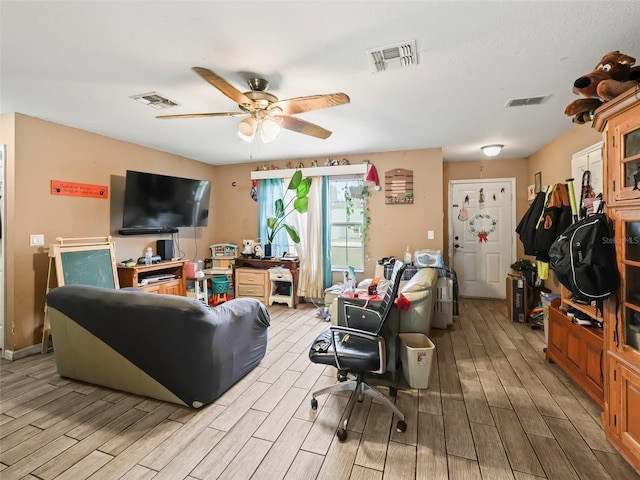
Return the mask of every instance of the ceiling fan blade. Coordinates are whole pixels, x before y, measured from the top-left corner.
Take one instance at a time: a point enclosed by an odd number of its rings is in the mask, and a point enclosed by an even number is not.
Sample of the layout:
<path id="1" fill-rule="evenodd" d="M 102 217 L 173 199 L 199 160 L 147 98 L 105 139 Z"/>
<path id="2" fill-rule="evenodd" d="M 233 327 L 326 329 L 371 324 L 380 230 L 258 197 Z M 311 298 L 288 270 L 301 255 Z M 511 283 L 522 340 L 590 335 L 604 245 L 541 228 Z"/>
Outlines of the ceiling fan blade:
<path id="1" fill-rule="evenodd" d="M 298 118 L 285 115 L 279 115 L 275 118 L 281 120 L 280 126 L 283 128 L 322 139 L 326 139 L 333 133 L 317 125 Z"/>
<path id="2" fill-rule="evenodd" d="M 280 108 L 284 114 L 289 115 L 346 104 L 350 102 L 349 96 L 343 93 L 334 93 L 332 94 L 318 95 L 293 98 L 276 102 L 271 105 L 270 108 Z"/>
<path id="3" fill-rule="evenodd" d="M 247 112 L 218 112 L 214 113 L 199 113 L 183 114 L 163 115 L 159 115 L 155 118 L 162 119 L 188 118 L 210 117 L 223 116 L 229 116 L 234 117 L 247 115 Z"/>
<path id="4" fill-rule="evenodd" d="M 254 102 L 243 93 L 238 90 L 223 79 L 208 69 L 200 67 L 191 67 L 197 73 L 205 80 L 239 105 L 250 105 Z"/>

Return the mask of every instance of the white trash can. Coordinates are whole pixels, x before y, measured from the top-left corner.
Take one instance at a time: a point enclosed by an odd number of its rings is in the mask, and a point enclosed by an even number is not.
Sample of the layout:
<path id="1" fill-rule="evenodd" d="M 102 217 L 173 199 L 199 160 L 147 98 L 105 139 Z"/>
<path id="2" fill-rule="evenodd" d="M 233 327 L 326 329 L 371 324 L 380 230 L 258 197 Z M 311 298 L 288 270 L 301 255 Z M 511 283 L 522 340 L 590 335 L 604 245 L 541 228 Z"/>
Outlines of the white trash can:
<path id="1" fill-rule="evenodd" d="M 429 382 L 433 360 L 433 355 L 435 350 L 435 346 L 431 340 L 425 335 L 420 333 L 400 333 L 402 366 L 404 375 L 411 388 L 422 389 L 427 389 L 429 386 Z"/>

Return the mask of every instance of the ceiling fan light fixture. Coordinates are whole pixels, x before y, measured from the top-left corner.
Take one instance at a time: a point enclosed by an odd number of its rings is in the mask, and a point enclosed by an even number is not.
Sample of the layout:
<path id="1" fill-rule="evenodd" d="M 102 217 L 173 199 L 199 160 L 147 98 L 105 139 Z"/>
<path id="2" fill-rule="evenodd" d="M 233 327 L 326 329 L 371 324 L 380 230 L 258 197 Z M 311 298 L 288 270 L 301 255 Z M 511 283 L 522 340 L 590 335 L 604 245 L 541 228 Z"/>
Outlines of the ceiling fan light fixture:
<path id="1" fill-rule="evenodd" d="M 494 144 L 490 145 L 482 146 L 481 149 L 485 156 L 490 157 L 494 157 L 498 155 L 501 151 L 503 149 L 504 145 L 500 144 Z"/>
<path id="2" fill-rule="evenodd" d="M 250 143 L 253 139 L 257 128 L 257 120 L 253 117 L 248 117 L 241 121 L 238 126 L 238 136 L 243 140 Z"/>
<path id="3" fill-rule="evenodd" d="M 280 135 L 281 128 L 278 122 L 273 119 L 268 117 L 262 120 L 259 127 L 260 135 L 261 139 L 263 143 L 270 143 L 274 141 Z"/>

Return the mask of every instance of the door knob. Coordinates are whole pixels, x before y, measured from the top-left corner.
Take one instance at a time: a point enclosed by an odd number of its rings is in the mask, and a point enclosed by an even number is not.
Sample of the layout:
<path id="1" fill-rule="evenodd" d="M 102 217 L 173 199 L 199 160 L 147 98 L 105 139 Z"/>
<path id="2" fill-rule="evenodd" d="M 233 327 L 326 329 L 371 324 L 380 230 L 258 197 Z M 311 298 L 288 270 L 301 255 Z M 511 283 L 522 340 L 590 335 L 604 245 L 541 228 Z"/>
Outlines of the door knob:
<path id="1" fill-rule="evenodd" d="M 457 248 L 465 248 L 460 246 L 460 245 L 456 243 L 455 245 L 454 243 L 454 247 Z"/>

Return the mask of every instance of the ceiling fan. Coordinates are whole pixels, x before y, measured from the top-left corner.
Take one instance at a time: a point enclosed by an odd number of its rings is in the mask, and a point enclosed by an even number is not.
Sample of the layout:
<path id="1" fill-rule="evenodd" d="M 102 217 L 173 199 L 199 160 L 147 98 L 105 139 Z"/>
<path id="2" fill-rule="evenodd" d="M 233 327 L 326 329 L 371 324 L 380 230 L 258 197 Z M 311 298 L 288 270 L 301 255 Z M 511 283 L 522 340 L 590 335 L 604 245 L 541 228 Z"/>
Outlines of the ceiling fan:
<path id="1" fill-rule="evenodd" d="M 164 119 L 227 116 L 236 117 L 243 116 L 248 117 L 240 122 L 238 133 L 241 139 L 251 142 L 258 132 L 264 144 L 275 140 L 282 128 L 322 139 L 328 138 L 332 132 L 317 125 L 298 118 L 291 115 L 309 111 L 346 104 L 350 102 L 349 96 L 343 93 L 338 93 L 300 97 L 283 100 L 279 100 L 276 96 L 267 92 L 270 83 L 261 78 L 252 78 L 248 80 L 250 91 L 242 92 L 208 69 L 200 67 L 191 68 L 210 84 L 238 104 L 241 111 L 231 112 L 200 113 L 168 115 L 160 115 L 155 118 Z"/>

